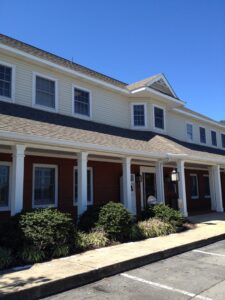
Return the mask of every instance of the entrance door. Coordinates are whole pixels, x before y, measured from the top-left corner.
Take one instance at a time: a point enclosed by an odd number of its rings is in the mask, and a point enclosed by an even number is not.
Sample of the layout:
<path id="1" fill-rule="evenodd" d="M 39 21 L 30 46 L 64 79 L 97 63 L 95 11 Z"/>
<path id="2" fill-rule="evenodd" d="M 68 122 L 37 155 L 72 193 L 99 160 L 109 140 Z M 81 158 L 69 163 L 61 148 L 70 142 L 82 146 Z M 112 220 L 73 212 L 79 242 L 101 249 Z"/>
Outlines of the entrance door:
<path id="1" fill-rule="evenodd" d="M 146 172 L 142 174 L 143 178 L 143 204 L 145 208 L 147 204 L 147 200 L 149 196 L 155 196 L 156 198 L 156 188 L 155 177 L 155 173 L 148 173 Z"/>

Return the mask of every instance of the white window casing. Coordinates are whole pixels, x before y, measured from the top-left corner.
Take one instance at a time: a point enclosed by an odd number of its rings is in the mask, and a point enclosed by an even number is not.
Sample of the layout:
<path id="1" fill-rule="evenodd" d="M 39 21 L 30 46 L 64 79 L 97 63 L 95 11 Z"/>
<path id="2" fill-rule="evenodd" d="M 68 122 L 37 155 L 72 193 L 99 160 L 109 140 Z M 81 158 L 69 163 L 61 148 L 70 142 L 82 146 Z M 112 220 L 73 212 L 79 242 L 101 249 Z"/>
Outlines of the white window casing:
<path id="1" fill-rule="evenodd" d="M 139 102 L 133 102 L 135 103 L 131 103 L 131 128 L 136 129 L 146 129 L 147 127 L 147 103 Z M 139 106 L 139 105 L 144 107 L 144 125 L 135 125 L 134 118 L 134 108 L 135 106 Z"/>
<path id="2" fill-rule="evenodd" d="M 72 115 L 79 118 L 88 120 L 92 119 L 92 94 L 91 90 L 88 89 L 77 85 L 72 84 Z M 89 94 L 89 115 L 82 114 L 77 112 L 75 112 L 75 89 L 77 89 L 85 92 Z"/>
<path id="3" fill-rule="evenodd" d="M 11 68 L 11 96 L 9 97 L 1 95 L 0 96 L 0 100 L 2 101 L 11 102 L 15 102 L 15 87 L 16 83 L 15 85 L 16 75 L 16 66 L 10 63 L 0 60 L 0 65 L 2 65 L 6 67 Z"/>

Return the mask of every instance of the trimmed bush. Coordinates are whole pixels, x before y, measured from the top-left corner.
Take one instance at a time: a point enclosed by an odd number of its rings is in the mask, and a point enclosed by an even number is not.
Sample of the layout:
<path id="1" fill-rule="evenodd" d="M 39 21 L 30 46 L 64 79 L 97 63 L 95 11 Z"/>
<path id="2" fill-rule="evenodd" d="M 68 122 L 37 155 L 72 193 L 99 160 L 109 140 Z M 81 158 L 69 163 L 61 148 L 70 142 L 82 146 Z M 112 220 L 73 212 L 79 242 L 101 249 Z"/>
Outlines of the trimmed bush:
<path id="1" fill-rule="evenodd" d="M 7 248 L 0 247 L 0 270 L 3 269 L 7 268 L 8 267 L 13 263 L 13 259 L 11 250 Z"/>
<path id="2" fill-rule="evenodd" d="M 45 254 L 43 250 L 38 249 L 33 246 L 24 246 L 24 248 L 20 252 L 19 254 L 22 260 L 27 263 L 35 263 L 42 262 L 45 258 Z"/>
<path id="3" fill-rule="evenodd" d="M 130 236 L 130 240 L 133 241 L 137 241 L 141 240 L 145 238 L 142 232 L 142 231 L 138 225 L 139 224 L 133 224 L 131 228 Z"/>
<path id="4" fill-rule="evenodd" d="M 104 231 L 99 229 L 100 230 L 95 230 L 91 232 L 87 233 L 83 232 L 78 232 L 77 234 L 76 243 L 76 247 L 81 250 L 86 250 L 95 249 L 107 246 L 109 244 L 109 240 L 105 232 Z"/>
<path id="5" fill-rule="evenodd" d="M 104 230 L 108 235 L 110 239 L 114 240 L 123 241 L 128 239 L 130 235 L 131 228 L 132 222 L 132 217 L 130 213 L 126 210 L 124 206 L 120 203 L 109 202 L 109 203 L 102 207 L 99 214 L 99 219 L 97 225 L 99 227 L 103 228 Z"/>
<path id="6" fill-rule="evenodd" d="M 178 227 L 181 226 L 184 222 L 184 218 L 182 214 L 178 211 L 166 205 L 162 204 L 156 204 L 152 209 L 152 210 L 154 217 Z"/>
<path id="7" fill-rule="evenodd" d="M 81 231 L 88 232 L 92 230 L 95 227 L 99 217 L 100 210 L 102 206 L 103 205 L 96 205 L 92 206 L 89 206 L 85 212 L 80 216 L 78 223 L 78 229 Z"/>
<path id="8" fill-rule="evenodd" d="M 141 236 L 145 238 L 152 238 L 154 237 L 168 235 L 168 234 L 176 232 L 174 226 L 168 223 L 167 223 L 155 218 L 153 218 L 148 220 L 139 222 L 137 225 L 138 229 L 139 228 Z"/>

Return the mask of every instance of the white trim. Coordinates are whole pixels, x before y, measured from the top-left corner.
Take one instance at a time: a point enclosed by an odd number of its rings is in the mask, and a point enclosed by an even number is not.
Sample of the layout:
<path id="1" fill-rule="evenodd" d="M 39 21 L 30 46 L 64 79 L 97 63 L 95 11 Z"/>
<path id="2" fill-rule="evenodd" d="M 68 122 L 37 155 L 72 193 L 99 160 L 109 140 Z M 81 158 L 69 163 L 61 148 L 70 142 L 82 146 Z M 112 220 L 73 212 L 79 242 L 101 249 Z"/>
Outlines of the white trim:
<path id="1" fill-rule="evenodd" d="M 16 66 L 10 63 L 0 60 L 0 64 L 7 67 L 11 68 L 12 71 L 11 76 L 11 97 L 1 96 L 0 95 L 0 99 L 1 101 L 10 102 L 15 102 L 15 88 L 16 82 L 15 84 L 16 75 L 15 77 L 16 70 Z"/>
<path id="2" fill-rule="evenodd" d="M 210 181 L 209 174 L 203 174 L 203 177 L 208 177 L 209 183 L 209 190 L 210 188 Z M 210 196 L 211 192 L 209 195 L 204 195 L 204 198 L 207 199 L 211 198 L 211 194 Z"/>
<path id="3" fill-rule="evenodd" d="M 167 126 L 166 125 L 166 112 L 165 107 L 163 107 L 159 105 L 153 104 L 153 127 L 155 131 L 161 132 L 165 133 L 166 131 Z M 162 129 L 155 126 L 155 108 L 158 108 L 163 110 L 163 115 L 164 121 L 163 119 L 164 128 Z"/>
<path id="4" fill-rule="evenodd" d="M 87 167 L 87 172 L 88 170 L 90 171 L 91 181 L 91 201 L 88 201 L 88 198 L 87 201 L 87 205 L 93 205 L 94 201 L 94 197 L 93 180 L 93 167 Z M 75 170 L 78 170 L 78 167 L 76 166 L 74 166 L 73 171 L 73 206 L 78 206 L 78 202 L 79 201 L 75 202 Z"/>
<path id="5" fill-rule="evenodd" d="M 130 102 L 131 120 L 131 128 L 134 129 L 146 129 L 147 127 L 147 103 L 145 102 L 132 102 L 131 104 Z M 145 125 L 143 126 L 139 126 L 134 124 L 134 106 L 137 106 L 135 105 L 140 105 L 144 106 L 144 121 Z"/>
<path id="6" fill-rule="evenodd" d="M 191 199 L 199 199 L 199 190 L 198 179 L 198 175 L 196 173 L 192 173 L 191 172 L 190 177 L 195 177 L 196 179 L 197 194 L 198 195 L 192 196 L 191 194 Z M 190 191 L 191 193 L 191 190 Z"/>
<path id="7" fill-rule="evenodd" d="M 193 128 L 193 126 L 194 128 L 193 123 L 187 121 L 185 122 L 186 132 L 186 140 L 189 142 L 193 142 L 194 141 L 194 137 Z M 188 127 L 186 126 L 190 125 L 192 128 L 192 138 L 191 140 L 188 136 L 188 129 L 187 131 Z"/>
<path id="8" fill-rule="evenodd" d="M 38 164 L 34 163 L 33 165 L 32 176 L 32 208 L 43 208 L 52 207 L 54 208 L 58 206 L 58 165 L 50 164 Z M 35 205 L 34 202 L 34 196 L 35 178 L 35 168 L 37 167 L 50 168 L 55 169 L 55 203 L 50 205 Z"/>
<path id="9" fill-rule="evenodd" d="M 199 140 L 200 144 L 205 145 L 207 145 L 207 139 L 206 128 L 203 126 L 199 125 Z M 201 128 L 205 130 L 205 142 L 202 142 L 201 139 Z"/>
<path id="10" fill-rule="evenodd" d="M 150 80 L 147 84 L 148 87 L 161 79 L 162 79 L 169 89 L 171 93 L 172 93 L 175 98 L 178 98 L 175 92 L 170 84 L 163 73 L 158 74 L 155 78 L 154 78 Z"/>
<path id="11" fill-rule="evenodd" d="M 0 161 L 0 167 L 1 165 L 6 166 L 10 167 L 9 168 L 9 186 L 8 201 L 8 205 L 3 207 L 0 207 L 0 211 L 10 211 L 11 205 L 11 201 L 12 193 L 11 195 L 12 189 L 12 162 L 6 161 Z"/>
<path id="12" fill-rule="evenodd" d="M 72 84 L 72 115 L 79 118 L 88 120 L 92 119 L 92 91 L 88 89 L 81 86 L 76 85 Z M 75 112 L 74 97 L 74 90 L 77 89 L 90 93 L 89 94 L 89 115 L 85 115 L 78 113 Z"/>
<path id="13" fill-rule="evenodd" d="M 58 79 L 57 79 L 54 77 L 49 76 L 45 74 L 36 72 L 32 72 L 32 107 L 47 111 L 54 112 L 58 112 Z M 36 78 L 37 76 L 43 78 L 43 79 L 47 79 L 55 82 L 55 108 L 53 108 L 46 106 L 38 104 L 36 104 Z"/>

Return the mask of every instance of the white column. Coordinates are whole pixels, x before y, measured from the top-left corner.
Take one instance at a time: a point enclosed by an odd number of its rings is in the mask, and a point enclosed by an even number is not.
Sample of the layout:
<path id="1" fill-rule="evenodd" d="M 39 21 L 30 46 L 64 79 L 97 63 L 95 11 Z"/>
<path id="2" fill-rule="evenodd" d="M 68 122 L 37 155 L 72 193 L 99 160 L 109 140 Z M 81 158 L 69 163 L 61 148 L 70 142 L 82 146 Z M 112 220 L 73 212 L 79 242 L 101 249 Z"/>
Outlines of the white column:
<path id="1" fill-rule="evenodd" d="M 88 153 L 84 152 L 80 152 L 82 153 L 78 153 L 78 161 L 77 166 L 78 164 L 78 215 L 81 215 L 87 208 L 87 163 Z"/>
<path id="2" fill-rule="evenodd" d="M 127 157 L 123 159 L 123 201 L 124 205 L 131 213 L 135 213 L 133 210 L 132 200 L 131 193 L 131 158 Z"/>
<path id="3" fill-rule="evenodd" d="M 157 202 L 161 203 L 165 203 L 164 185 L 164 178 L 163 163 L 161 162 L 157 162 L 156 165 L 156 182 L 157 198 Z"/>
<path id="4" fill-rule="evenodd" d="M 17 213 L 21 212 L 23 208 L 23 199 L 24 179 L 24 165 L 25 149 L 25 145 L 17 145 L 13 146 L 13 154 L 12 175 L 12 182 L 11 211 L 11 215 L 15 215 Z"/>
<path id="5" fill-rule="evenodd" d="M 186 192 L 185 175 L 184 161 L 181 160 L 177 162 L 177 170 L 179 174 L 178 189 L 179 197 L 178 201 L 179 209 L 186 218 L 188 215 L 187 207 Z"/>
<path id="6" fill-rule="evenodd" d="M 212 210 L 216 210 L 218 212 L 224 212 L 223 207 L 222 192 L 221 181 L 220 166 L 218 165 L 216 165 L 209 168 L 210 182 L 211 203 L 211 206 Z"/>

